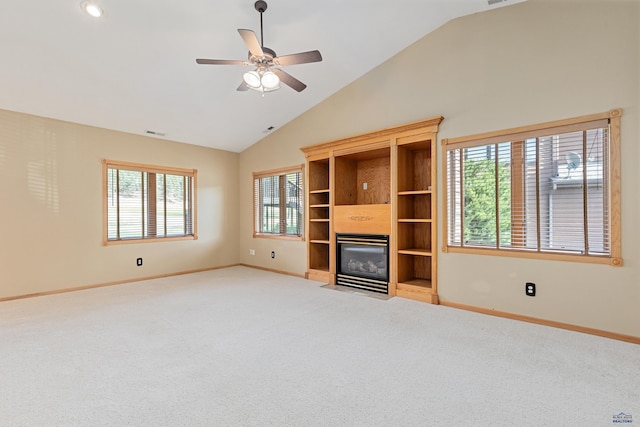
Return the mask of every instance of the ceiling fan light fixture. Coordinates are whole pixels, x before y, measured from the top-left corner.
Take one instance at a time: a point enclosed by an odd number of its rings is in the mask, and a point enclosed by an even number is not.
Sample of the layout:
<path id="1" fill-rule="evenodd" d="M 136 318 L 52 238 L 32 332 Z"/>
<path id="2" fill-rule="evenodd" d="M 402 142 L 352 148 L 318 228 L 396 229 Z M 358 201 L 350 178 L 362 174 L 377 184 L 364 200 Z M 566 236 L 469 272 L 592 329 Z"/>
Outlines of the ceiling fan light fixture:
<path id="1" fill-rule="evenodd" d="M 279 88 L 280 80 L 276 74 L 269 70 L 266 70 L 263 74 L 260 80 L 263 87 L 267 90 L 274 90 Z"/>
<path id="2" fill-rule="evenodd" d="M 88 14 L 93 17 L 97 18 L 101 17 L 104 13 L 103 9 L 98 5 L 95 3 L 91 1 L 83 1 L 81 4 L 81 8 Z"/>
<path id="3" fill-rule="evenodd" d="M 261 84 L 261 80 L 260 76 L 256 70 L 252 70 L 254 71 L 249 71 L 243 74 L 243 78 L 246 84 L 251 88 L 256 89 L 260 88 Z"/>
<path id="4" fill-rule="evenodd" d="M 222 65 L 236 65 L 253 66 L 253 70 L 244 73 L 242 83 L 237 87 L 236 91 L 246 91 L 250 89 L 263 93 L 279 90 L 281 82 L 298 92 L 303 91 L 307 86 L 303 83 L 280 68 L 289 65 L 302 64 L 322 61 L 322 56 L 318 50 L 297 53 L 278 57 L 274 50 L 264 46 L 262 14 L 267 10 L 267 3 L 263 0 L 257 0 L 254 7 L 260 14 L 260 41 L 252 30 L 239 28 L 238 32 L 248 49 L 248 60 L 226 60 L 197 58 L 195 62 L 199 64 Z"/>

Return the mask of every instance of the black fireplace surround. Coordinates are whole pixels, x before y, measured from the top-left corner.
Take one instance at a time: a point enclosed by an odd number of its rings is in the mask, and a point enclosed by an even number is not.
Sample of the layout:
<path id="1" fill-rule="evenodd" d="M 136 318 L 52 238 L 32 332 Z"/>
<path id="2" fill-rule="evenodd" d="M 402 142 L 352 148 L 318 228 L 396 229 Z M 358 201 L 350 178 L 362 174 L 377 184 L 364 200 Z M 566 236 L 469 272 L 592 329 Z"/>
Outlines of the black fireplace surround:
<path id="1" fill-rule="evenodd" d="M 337 266 L 336 283 L 340 285 L 363 289 L 370 291 L 388 294 L 389 269 L 389 236 L 385 235 L 355 234 L 337 234 Z"/>

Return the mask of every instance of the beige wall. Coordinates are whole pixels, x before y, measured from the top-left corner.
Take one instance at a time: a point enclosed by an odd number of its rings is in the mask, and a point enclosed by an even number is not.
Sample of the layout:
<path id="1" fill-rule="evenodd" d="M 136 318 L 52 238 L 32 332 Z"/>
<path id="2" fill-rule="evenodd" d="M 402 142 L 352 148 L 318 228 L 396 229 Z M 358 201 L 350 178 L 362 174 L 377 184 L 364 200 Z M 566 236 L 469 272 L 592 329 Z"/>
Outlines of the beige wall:
<path id="1" fill-rule="evenodd" d="M 448 23 L 240 155 L 240 257 L 242 262 L 299 273 L 305 270 L 304 244 L 252 238 L 251 195 L 251 171 L 275 168 L 303 162 L 299 147 L 440 115 L 445 117 L 438 137 L 449 138 L 607 111 L 622 107 L 622 215 L 624 268 L 579 263 L 514 259 L 505 257 L 439 254 L 439 293 L 442 300 L 632 335 L 640 337 L 640 228 L 638 220 L 640 211 L 640 154 L 638 141 L 640 136 L 639 2 L 630 0 L 590 1 L 530 0 L 523 3 L 458 19 Z M 525 281 L 538 283 L 538 297 L 524 296 Z M 276 248 L 277 260 L 268 259 L 268 253 Z M 247 255 L 250 248 L 258 250 L 255 257 Z"/>
<path id="2" fill-rule="evenodd" d="M 292 241 L 261 237 L 253 239 L 253 188 L 252 173 L 257 172 L 296 165 L 305 164 L 305 159 L 298 147 L 303 140 L 297 133 L 286 133 L 287 125 L 280 134 L 280 138 L 268 138 L 241 153 L 239 167 L 240 209 L 238 213 L 241 226 L 240 231 L 240 262 L 251 265 L 303 275 L 306 269 L 306 243 L 302 241 Z M 255 250 L 255 255 L 249 255 L 249 249 Z M 273 250 L 277 256 L 272 259 L 270 255 Z M 293 139 L 288 139 L 288 134 Z"/>
<path id="3" fill-rule="evenodd" d="M 0 110 L 0 298 L 112 282 L 226 265 L 237 262 L 238 199 L 237 194 L 238 183 L 237 176 L 238 154 L 58 121 L 29 115 Z M 103 246 L 102 158 L 198 170 L 198 240 Z M 136 257 L 143 257 L 144 266 L 136 267 Z"/>

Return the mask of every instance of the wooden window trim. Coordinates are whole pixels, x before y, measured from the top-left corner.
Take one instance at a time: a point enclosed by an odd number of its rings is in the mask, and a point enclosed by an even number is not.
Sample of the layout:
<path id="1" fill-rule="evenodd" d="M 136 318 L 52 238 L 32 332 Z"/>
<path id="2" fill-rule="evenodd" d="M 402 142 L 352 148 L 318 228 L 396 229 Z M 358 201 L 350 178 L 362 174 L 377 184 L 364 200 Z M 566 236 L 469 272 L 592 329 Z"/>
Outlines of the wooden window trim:
<path id="1" fill-rule="evenodd" d="M 252 173 L 253 199 L 253 238 L 261 238 L 296 241 L 304 241 L 304 229 L 300 237 L 299 236 L 284 234 L 262 233 L 257 230 L 257 210 L 258 212 L 257 199 L 255 193 L 255 183 L 256 179 L 274 176 L 278 175 L 278 176 L 282 177 L 290 173 L 300 173 L 303 184 L 303 187 L 306 183 L 304 181 L 304 164 L 262 171 Z M 281 193 L 285 191 L 284 187 L 280 185 L 280 191 Z M 282 211 L 279 220 L 283 221 Z M 304 217 L 303 219 L 301 224 L 304 224 Z M 283 209 L 282 204 L 279 209 Z M 304 190 L 302 196 L 304 199 Z"/>
<path id="2" fill-rule="evenodd" d="M 197 199 L 197 169 L 188 169 L 145 164 L 139 163 L 118 161 L 102 159 L 102 172 L 103 182 L 102 189 L 103 211 L 103 246 L 128 244 L 162 242 L 188 240 L 198 240 L 197 222 L 198 224 L 197 215 L 198 210 Z M 120 240 L 108 240 L 108 211 L 107 194 L 108 188 L 107 181 L 108 168 L 147 172 L 154 174 L 160 174 L 181 175 L 192 178 L 192 185 L 188 188 L 189 193 L 188 197 L 192 202 L 192 234 L 185 236 L 153 237 L 124 239 Z M 149 226 L 158 227 L 154 218 L 154 224 Z M 166 197 L 165 199 L 165 212 L 166 210 Z M 165 230 L 166 228 L 166 217 L 165 219 Z M 156 207 L 151 208 L 155 211 Z M 155 187 L 153 191 L 155 194 Z"/>
<path id="3" fill-rule="evenodd" d="M 502 142 L 506 140 L 514 142 L 551 133 L 560 133 L 571 132 L 582 128 L 589 123 L 598 126 L 607 125 L 610 131 L 608 160 L 609 164 L 609 173 L 608 177 L 610 200 L 609 198 L 610 255 L 606 256 L 583 254 L 579 255 L 514 249 L 502 249 L 449 246 L 449 202 L 447 196 L 443 201 L 443 242 L 442 251 L 459 253 L 553 260 L 583 262 L 619 266 L 623 265 L 621 246 L 621 132 L 620 120 L 622 113 L 622 109 L 613 109 L 608 112 L 555 121 L 460 137 L 440 140 L 443 147 L 442 162 L 442 186 L 443 194 L 448 194 L 448 184 L 450 178 L 447 174 L 448 152 L 457 149 Z"/>

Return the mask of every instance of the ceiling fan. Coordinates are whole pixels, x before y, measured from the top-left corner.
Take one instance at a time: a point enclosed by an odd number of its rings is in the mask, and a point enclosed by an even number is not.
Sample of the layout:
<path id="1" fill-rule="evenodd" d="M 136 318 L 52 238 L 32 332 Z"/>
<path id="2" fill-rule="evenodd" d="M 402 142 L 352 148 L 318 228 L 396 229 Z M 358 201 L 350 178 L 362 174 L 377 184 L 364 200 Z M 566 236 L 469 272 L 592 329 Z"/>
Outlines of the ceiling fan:
<path id="1" fill-rule="evenodd" d="M 253 31 L 246 29 L 238 29 L 239 33 L 249 50 L 247 61 L 239 60 L 196 59 L 197 64 L 224 65 L 242 65 L 255 67 L 255 69 L 244 73 L 242 82 L 236 90 L 240 91 L 251 89 L 264 93 L 279 89 L 281 82 L 300 92 L 308 86 L 278 67 L 322 61 L 322 56 L 318 50 L 304 52 L 281 56 L 277 56 L 275 51 L 263 45 L 263 35 L 262 14 L 268 9 L 265 1 L 260 0 L 255 2 L 254 8 L 260 13 L 260 32 L 261 38 L 260 43 Z"/>

